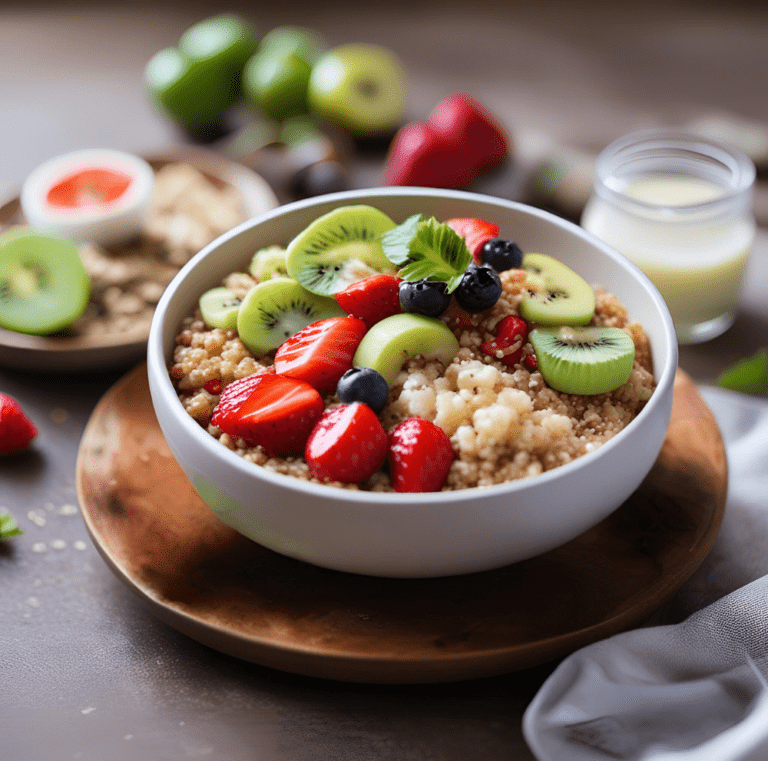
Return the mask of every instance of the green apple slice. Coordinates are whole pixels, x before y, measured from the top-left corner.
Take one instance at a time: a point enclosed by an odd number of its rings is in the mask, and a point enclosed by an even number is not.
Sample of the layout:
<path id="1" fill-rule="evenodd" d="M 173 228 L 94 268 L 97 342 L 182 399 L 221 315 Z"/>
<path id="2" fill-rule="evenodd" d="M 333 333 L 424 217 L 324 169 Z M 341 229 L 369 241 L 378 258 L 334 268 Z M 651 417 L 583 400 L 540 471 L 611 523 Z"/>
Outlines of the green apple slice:
<path id="1" fill-rule="evenodd" d="M 445 365 L 449 365 L 460 349 L 459 342 L 449 328 L 441 320 L 413 313 L 404 313 L 388 317 L 373 325 L 366 334 L 358 347 L 353 359 L 353 366 L 371 368 L 379 372 L 391 387 L 405 362 L 420 354 L 427 360 L 436 359 Z"/>

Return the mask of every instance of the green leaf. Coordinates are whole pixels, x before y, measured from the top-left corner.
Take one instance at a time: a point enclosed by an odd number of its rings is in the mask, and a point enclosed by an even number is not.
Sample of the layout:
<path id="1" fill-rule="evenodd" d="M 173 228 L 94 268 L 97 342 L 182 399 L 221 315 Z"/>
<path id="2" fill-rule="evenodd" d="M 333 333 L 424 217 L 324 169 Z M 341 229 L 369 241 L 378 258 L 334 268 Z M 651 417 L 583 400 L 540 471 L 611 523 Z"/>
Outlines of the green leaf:
<path id="1" fill-rule="evenodd" d="M 21 534 L 22 532 L 16 520 L 6 510 L 0 510 L 0 540 Z"/>
<path id="2" fill-rule="evenodd" d="M 458 286 L 468 266 L 472 261 L 472 256 L 463 238 L 446 224 L 438 222 L 434 217 L 424 221 L 422 214 L 417 214 L 410 217 L 400 225 L 382 235 L 382 247 L 388 259 L 401 268 L 398 274 L 402 279 L 412 282 L 426 279 L 446 283 L 448 292 L 453 292 Z"/>
<path id="3" fill-rule="evenodd" d="M 764 396 L 768 394 L 768 350 L 762 349 L 751 357 L 740 361 L 727 368 L 717 379 L 717 386 L 742 393 Z"/>
<path id="4" fill-rule="evenodd" d="M 382 248 L 387 258 L 394 264 L 400 266 L 404 265 L 408 262 L 410 255 L 410 243 L 415 238 L 419 225 L 423 218 L 423 214 L 415 214 L 408 218 L 401 224 L 383 234 L 381 240 Z"/>

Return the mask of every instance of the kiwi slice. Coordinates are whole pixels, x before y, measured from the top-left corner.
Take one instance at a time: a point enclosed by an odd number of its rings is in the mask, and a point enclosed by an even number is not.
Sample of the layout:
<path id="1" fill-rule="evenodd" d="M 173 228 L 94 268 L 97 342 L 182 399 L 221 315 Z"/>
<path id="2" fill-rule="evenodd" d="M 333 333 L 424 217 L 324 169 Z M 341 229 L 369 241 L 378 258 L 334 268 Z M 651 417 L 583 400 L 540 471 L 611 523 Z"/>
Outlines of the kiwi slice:
<path id="1" fill-rule="evenodd" d="M 591 395 L 609 392 L 618 388 L 626 382 L 633 368 L 635 351 L 634 343 L 629 335 L 620 328 L 592 326 L 561 326 L 557 327 L 537 327 L 529 333 L 529 340 L 534 348 L 538 362 L 538 368 L 547 384 L 554 389 L 568 394 Z"/>
<path id="2" fill-rule="evenodd" d="M 334 299 L 321 297 L 308 291 L 296 281 L 286 278 L 275 278 L 256 285 L 248 292 L 240 306 L 237 318 L 237 329 L 241 340 L 254 355 L 258 357 L 278 347 L 289 337 L 308 325 L 322 319 L 348 316 Z"/>
<path id="3" fill-rule="evenodd" d="M 529 322 L 544 325 L 587 325 L 592 318 L 595 308 L 595 293 L 587 282 L 565 264 L 547 255 L 536 253 L 524 254 L 522 265 L 528 274 L 526 285 L 528 289 L 520 304 L 519 310 L 522 317 Z"/>
<path id="4" fill-rule="evenodd" d="M 272 278 L 280 276 L 287 277 L 287 252 L 285 248 L 276 245 L 259 250 L 254 255 L 249 266 L 250 274 L 260 282 L 263 282 Z"/>
<path id="5" fill-rule="evenodd" d="M 0 237 L 0 327 L 26 334 L 47 335 L 67 327 L 84 312 L 89 299 L 91 286 L 90 277 L 82 262 L 77 247 L 69 241 L 37 232 L 26 226 L 10 230 Z"/>
<path id="6" fill-rule="evenodd" d="M 392 269 L 392 265 L 384 254 L 380 239 L 382 234 L 395 227 L 395 223 L 384 213 L 368 205 L 353 205 L 338 208 L 318 218 L 301 233 L 292 240 L 288 247 L 287 264 L 288 274 L 313 293 L 324 296 L 331 296 L 366 275 L 355 274 L 360 262 L 377 271 Z"/>
<path id="7" fill-rule="evenodd" d="M 199 306 L 203 319 L 208 326 L 229 330 L 236 328 L 238 314 L 242 301 L 231 289 L 224 287 L 215 287 L 203 293 L 199 300 Z"/>

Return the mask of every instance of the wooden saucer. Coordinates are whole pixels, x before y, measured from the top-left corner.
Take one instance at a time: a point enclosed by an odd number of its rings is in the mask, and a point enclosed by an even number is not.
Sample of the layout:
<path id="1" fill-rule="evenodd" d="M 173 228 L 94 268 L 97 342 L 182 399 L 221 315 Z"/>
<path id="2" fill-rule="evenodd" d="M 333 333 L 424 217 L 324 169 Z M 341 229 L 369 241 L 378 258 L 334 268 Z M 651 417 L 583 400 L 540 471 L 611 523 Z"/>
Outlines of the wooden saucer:
<path id="1" fill-rule="evenodd" d="M 77 465 L 77 486 L 82 512 L 92 539 L 112 570 L 148 603 L 156 615 L 186 635 L 219 651 L 263 665 L 295 673 L 347 681 L 405 683 L 441 682 L 502 674 L 557 659 L 589 643 L 642 623 L 687 580 L 711 549 L 722 519 L 726 500 L 727 468 L 723 442 L 713 416 L 688 376 L 678 371 L 670 428 L 658 461 L 637 492 L 601 524 L 563 547 L 536 558 L 494 571 L 449 578 L 418 580 L 380 579 L 326 570 L 275 554 L 225 527 L 201 501 L 174 460 L 158 426 L 149 395 L 145 365 L 140 365 L 121 379 L 99 402 L 83 434 Z"/>

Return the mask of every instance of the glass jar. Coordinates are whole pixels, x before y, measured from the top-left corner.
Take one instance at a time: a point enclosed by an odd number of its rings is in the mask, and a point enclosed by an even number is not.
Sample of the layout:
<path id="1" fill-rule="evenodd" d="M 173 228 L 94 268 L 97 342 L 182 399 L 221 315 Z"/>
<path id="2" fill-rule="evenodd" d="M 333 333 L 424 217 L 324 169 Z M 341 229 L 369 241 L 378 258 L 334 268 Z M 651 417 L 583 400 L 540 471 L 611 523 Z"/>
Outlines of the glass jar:
<path id="1" fill-rule="evenodd" d="M 670 310 L 680 343 L 696 343 L 711 339 L 727 330 L 734 321 L 743 272 L 757 230 L 752 207 L 755 166 L 747 156 L 735 149 L 676 130 L 651 130 L 630 134 L 608 145 L 597 158 L 591 196 L 580 219 L 583 227 L 636 263 L 656 285 Z"/>

